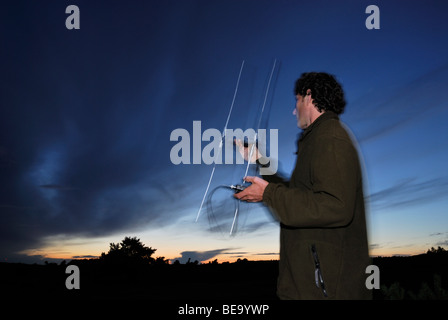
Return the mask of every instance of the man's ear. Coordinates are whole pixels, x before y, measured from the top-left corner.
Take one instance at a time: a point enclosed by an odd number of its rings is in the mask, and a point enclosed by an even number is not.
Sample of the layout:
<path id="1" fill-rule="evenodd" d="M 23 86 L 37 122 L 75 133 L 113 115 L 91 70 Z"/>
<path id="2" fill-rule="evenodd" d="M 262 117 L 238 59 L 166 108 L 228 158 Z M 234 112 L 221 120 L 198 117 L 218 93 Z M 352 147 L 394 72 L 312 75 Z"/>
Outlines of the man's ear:
<path id="1" fill-rule="evenodd" d="M 306 102 L 311 102 L 312 97 L 311 96 L 311 91 L 309 88 L 306 93 L 306 96 L 303 98 L 306 99 Z"/>

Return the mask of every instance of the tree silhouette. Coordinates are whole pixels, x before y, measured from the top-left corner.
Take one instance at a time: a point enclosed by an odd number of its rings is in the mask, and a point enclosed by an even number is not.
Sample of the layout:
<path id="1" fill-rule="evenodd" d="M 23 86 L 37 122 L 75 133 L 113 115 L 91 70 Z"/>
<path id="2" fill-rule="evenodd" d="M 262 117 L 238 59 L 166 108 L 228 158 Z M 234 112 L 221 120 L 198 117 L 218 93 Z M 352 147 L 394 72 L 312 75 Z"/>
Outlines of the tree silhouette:
<path id="1" fill-rule="evenodd" d="M 133 264 L 149 264 L 155 261 L 151 256 L 153 255 L 156 250 L 150 247 L 145 246 L 137 237 L 129 238 L 131 237 L 126 237 L 119 244 L 111 243 L 108 254 L 102 253 L 100 259 L 106 262 Z"/>
<path id="2" fill-rule="evenodd" d="M 442 254 L 448 251 L 446 250 L 442 247 L 438 246 L 438 248 L 436 249 L 433 247 L 430 248 L 427 252 L 427 254 Z"/>

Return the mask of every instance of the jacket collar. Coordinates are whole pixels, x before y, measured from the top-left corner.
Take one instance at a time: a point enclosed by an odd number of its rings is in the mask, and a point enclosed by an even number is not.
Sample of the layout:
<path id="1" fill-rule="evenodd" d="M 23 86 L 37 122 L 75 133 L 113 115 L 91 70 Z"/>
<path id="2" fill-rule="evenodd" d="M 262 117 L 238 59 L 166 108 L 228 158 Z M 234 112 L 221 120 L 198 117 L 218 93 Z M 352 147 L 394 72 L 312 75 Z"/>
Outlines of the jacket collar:
<path id="1" fill-rule="evenodd" d="M 337 114 L 332 111 L 326 111 L 313 122 L 312 124 L 302 131 L 301 136 L 300 134 L 299 142 L 303 140 L 313 129 L 317 127 L 322 123 L 326 121 L 331 119 L 335 119 L 339 120 L 339 118 Z"/>

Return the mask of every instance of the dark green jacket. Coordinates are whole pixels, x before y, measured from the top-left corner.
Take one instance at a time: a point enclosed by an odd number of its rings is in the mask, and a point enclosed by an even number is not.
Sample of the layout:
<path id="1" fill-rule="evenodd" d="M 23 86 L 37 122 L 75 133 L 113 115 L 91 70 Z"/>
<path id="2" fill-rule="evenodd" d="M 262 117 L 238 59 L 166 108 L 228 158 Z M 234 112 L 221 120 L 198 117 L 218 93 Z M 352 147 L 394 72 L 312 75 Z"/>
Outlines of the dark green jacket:
<path id="1" fill-rule="evenodd" d="M 361 167 L 356 148 L 334 112 L 326 112 L 312 123 L 302 134 L 299 140 L 296 165 L 289 182 L 280 182 L 277 176 L 263 176 L 270 182 L 263 193 L 263 201 L 279 219 L 281 227 L 280 238 L 280 257 L 277 293 L 280 299 L 371 299 L 371 292 L 366 289 L 365 283 L 367 276 L 365 271 L 370 262 L 367 237 L 362 175 Z"/>

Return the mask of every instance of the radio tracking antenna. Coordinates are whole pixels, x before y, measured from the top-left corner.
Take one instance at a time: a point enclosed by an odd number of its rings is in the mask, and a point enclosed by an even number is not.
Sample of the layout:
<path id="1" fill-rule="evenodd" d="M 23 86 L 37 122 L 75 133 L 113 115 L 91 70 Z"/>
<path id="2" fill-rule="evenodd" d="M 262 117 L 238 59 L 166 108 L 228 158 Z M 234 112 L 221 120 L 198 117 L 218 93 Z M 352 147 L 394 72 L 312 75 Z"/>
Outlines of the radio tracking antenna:
<path id="1" fill-rule="evenodd" d="M 269 76 L 265 94 L 259 117 L 257 130 L 254 135 L 254 142 L 251 146 L 250 154 L 247 160 L 248 161 L 244 176 L 243 177 L 243 181 L 241 185 L 221 185 L 213 189 L 208 197 L 211 198 L 215 191 L 219 188 L 223 188 L 230 189 L 237 193 L 242 191 L 246 188 L 244 179 L 247 175 L 253 153 L 256 143 L 258 131 L 261 125 L 262 119 L 270 89 L 272 80 L 277 63 L 277 60 L 275 59 Z M 219 156 L 221 156 L 223 140 L 225 139 L 227 127 L 230 119 L 238 90 L 241 76 L 245 61 L 243 59 L 241 66 L 236 85 L 233 98 L 223 131 L 218 151 L 216 154 L 214 163 L 206 189 L 199 209 L 197 214 L 196 223 L 198 220 L 205 201 L 209 192 L 210 185 L 213 178 L 216 166 L 216 161 Z M 235 228 L 238 215 L 239 211 L 239 201 L 237 201 L 233 217 L 233 219 L 229 234 L 232 235 Z M 210 210 L 212 210 L 211 199 L 208 199 L 208 205 L 210 206 Z"/>
<path id="2" fill-rule="evenodd" d="M 245 61 L 243 59 L 240 69 L 232 101 L 230 108 L 224 128 L 221 137 L 219 148 L 214 160 L 214 163 L 210 176 L 204 195 L 199 209 L 197 214 L 196 221 L 197 222 L 199 218 L 203 205 L 210 187 L 211 182 L 213 178 L 216 166 L 216 161 L 221 154 L 222 147 L 223 143 L 223 141 L 225 138 L 227 128 L 233 109 L 233 108 L 238 90 L 241 77 Z"/>
<path id="3" fill-rule="evenodd" d="M 248 159 L 247 160 L 247 164 L 244 176 L 243 177 L 241 188 L 244 188 L 244 184 L 247 182 L 244 179 L 247 175 L 253 153 L 256 143 L 258 131 L 260 128 L 262 117 L 266 104 L 268 95 L 270 88 L 271 82 L 274 72 L 276 65 L 277 61 L 275 58 L 273 65 L 269 78 L 262 107 L 259 117 L 258 126 L 256 131 L 255 131 L 253 144 L 252 144 Z M 239 207 L 237 206 L 234 213 L 234 216 L 232 224 L 230 231 L 230 236 L 233 232 L 234 227 L 238 215 Z M 233 187 L 232 185 L 231 188 Z"/>

